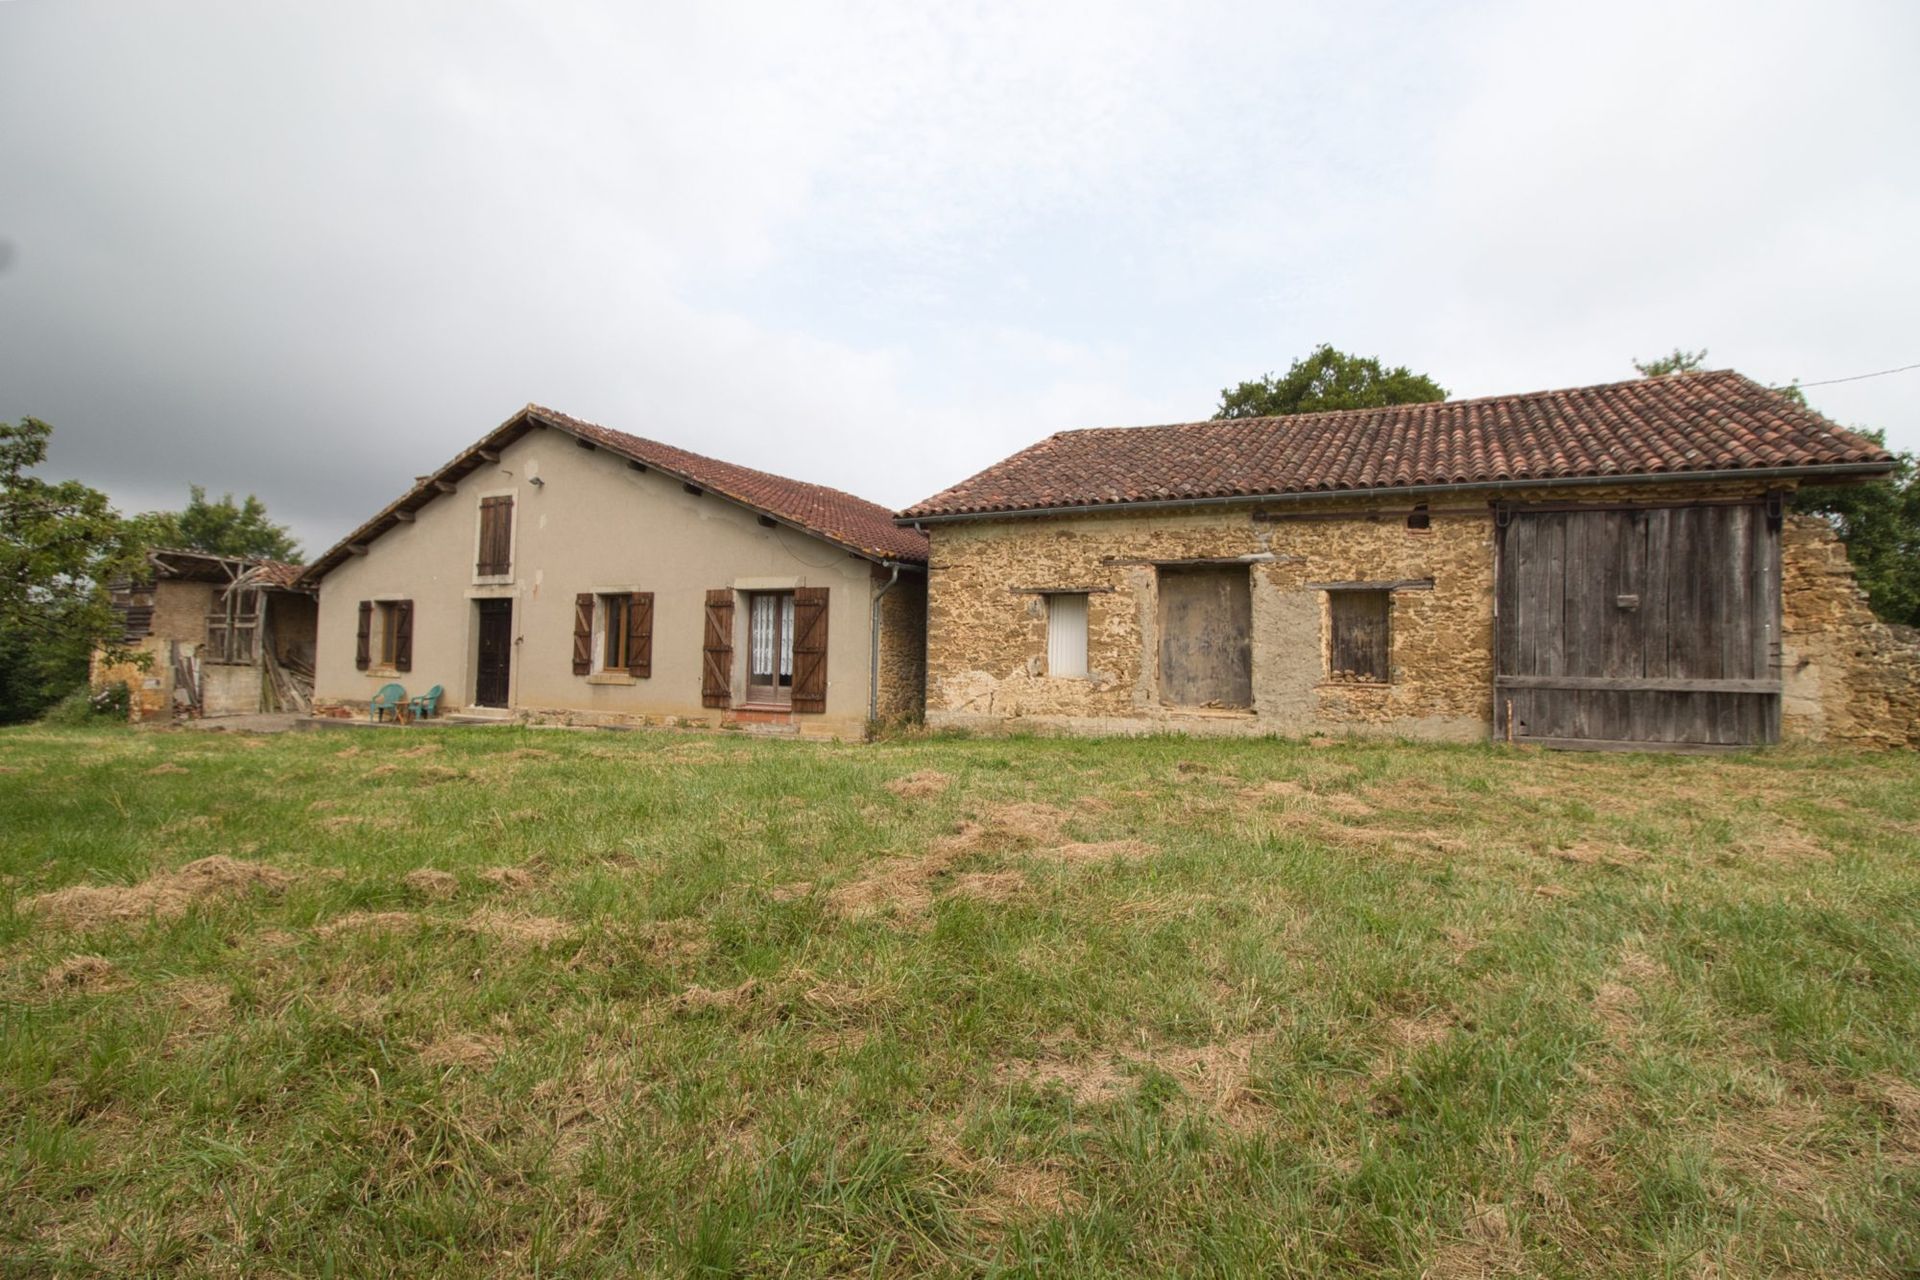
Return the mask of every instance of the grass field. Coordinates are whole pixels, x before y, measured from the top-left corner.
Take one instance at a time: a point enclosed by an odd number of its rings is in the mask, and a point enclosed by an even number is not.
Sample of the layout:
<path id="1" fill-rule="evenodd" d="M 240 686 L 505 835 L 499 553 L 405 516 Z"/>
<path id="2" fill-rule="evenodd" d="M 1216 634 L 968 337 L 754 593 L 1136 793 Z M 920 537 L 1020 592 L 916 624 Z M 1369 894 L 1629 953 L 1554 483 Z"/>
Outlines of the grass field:
<path id="1" fill-rule="evenodd" d="M 17 730 L 0 737 L 0 1274 L 617 1275 L 638 1274 L 1911 1275 L 1920 1270 L 1920 758 L 1794 753 L 1723 759 L 1553 755 L 1470 748 L 1273 742 L 958 740 L 822 745 L 713 736 L 475 729 L 278 735 Z"/>

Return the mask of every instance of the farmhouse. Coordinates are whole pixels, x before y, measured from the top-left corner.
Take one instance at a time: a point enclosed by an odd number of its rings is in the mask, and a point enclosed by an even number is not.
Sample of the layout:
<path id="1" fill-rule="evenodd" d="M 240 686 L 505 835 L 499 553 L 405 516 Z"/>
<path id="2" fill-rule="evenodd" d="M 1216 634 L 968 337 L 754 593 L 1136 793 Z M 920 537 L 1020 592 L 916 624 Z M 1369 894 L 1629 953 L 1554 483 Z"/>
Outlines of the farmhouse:
<path id="1" fill-rule="evenodd" d="M 95 688 L 123 680 L 130 690 L 129 715 L 134 722 L 165 722 L 175 718 L 307 710 L 310 702 L 315 644 L 316 608 L 312 591 L 297 584 L 300 567 L 275 561 L 226 556 L 194 550 L 159 549 L 148 552 L 145 573 L 109 584 L 110 599 L 123 627 L 116 652 L 102 648 L 93 654 L 90 682 Z"/>
<path id="2" fill-rule="evenodd" d="M 358 710 L 390 682 L 415 695 L 442 688 L 441 711 L 593 723 L 743 724 L 767 732 L 858 734 L 870 720 L 918 714 L 923 683 L 926 538 L 894 524 L 887 510 L 842 492 L 727 463 L 529 405 L 412 488 L 315 561 L 302 578 L 319 590 L 319 656 L 315 696 L 321 710 Z"/>
<path id="3" fill-rule="evenodd" d="M 1088 732 L 1299 733 L 1326 730 L 1567 745 L 1719 749 L 1794 738 L 1868 746 L 1920 742 L 1920 646 L 1872 618 L 1829 524 L 1792 508 L 1800 485 L 1863 482 L 1892 469 L 1884 449 L 1734 372 L 1706 372 L 1563 391 L 1288 417 L 1062 432 L 903 512 L 900 520 L 931 535 L 927 721 L 952 726 L 1023 721 Z"/>

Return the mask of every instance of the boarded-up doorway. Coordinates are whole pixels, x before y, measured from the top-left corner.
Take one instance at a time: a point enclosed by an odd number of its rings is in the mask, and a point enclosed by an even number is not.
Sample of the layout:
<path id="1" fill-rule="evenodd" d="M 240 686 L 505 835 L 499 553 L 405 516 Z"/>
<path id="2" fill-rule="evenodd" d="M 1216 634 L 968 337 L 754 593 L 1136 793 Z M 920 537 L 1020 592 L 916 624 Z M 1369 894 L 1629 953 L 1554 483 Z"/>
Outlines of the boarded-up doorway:
<path id="1" fill-rule="evenodd" d="M 1497 731 L 1548 745 L 1599 747 L 1637 745 L 1696 750 L 1736 747 L 1778 740 L 1781 688 L 1775 664 L 1781 610 L 1778 520 L 1758 503 L 1606 509 L 1515 509 L 1501 512 L 1496 679 Z"/>
<path id="2" fill-rule="evenodd" d="M 1210 566 L 1162 566 L 1159 571 L 1160 692 L 1163 703 L 1179 707 L 1244 709 L 1252 706 L 1251 671 L 1251 610 L 1249 570 L 1243 565 Z"/>

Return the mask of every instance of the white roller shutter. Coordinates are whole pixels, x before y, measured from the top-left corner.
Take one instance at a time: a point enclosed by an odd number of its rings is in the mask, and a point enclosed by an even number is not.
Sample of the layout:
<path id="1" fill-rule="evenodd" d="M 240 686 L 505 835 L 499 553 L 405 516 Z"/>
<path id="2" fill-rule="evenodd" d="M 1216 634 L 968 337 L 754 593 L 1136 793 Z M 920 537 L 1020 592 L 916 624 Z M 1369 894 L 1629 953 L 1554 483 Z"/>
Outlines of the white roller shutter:
<path id="1" fill-rule="evenodd" d="M 1083 678 L 1087 675 L 1088 638 L 1087 625 L 1088 596 L 1084 594 L 1057 593 L 1047 596 L 1048 646 L 1048 675 L 1055 677 Z"/>

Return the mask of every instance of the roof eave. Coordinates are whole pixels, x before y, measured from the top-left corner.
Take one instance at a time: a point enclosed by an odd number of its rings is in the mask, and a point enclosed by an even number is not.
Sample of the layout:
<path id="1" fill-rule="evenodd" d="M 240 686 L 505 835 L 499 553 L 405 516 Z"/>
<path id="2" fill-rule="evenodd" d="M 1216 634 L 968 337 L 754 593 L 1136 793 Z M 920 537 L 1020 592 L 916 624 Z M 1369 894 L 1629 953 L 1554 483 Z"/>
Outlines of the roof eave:
<path id="1" fill-rule="evenodd" d="M 402 510 L 417 511 L 441 495 L 436 485 L 463 478 L 477 468 L 470 464 L 485 451 L 496 447 L 517 428 L 539 427 L 556 430 L 595 448 L 602 448 L 686 484 L 691 485 L 815 539 L 841 548 L 852 554 L 889 568 L 895 563 L 925 568 L 925 560 L 916 561 L 878 548 L 868 548 L 808 526 L 649 459 L 638 457 L 605 441 L 597 439 L 531 405 L 518 412 L 414 486 L 313 561 L 295 581 L 315 588 L 325 575 L 354 554 L 352 547 L 363 547 L 401 522 L 396 513 Z M 512 438 L 516 440 L 526 432 L 520 429 Z"/>
<path id="2" fill-rule="evenodd" d="M 1647 472 L 1585 476 L 1551 476 L 1423 484 L 1221 495 L 1204 497 L 1058 505 L 1043 507 L 895 516 L 895 523 L 905 527 L 933 524 L 1131 511 L 1175 509 L 1223 505 L 1317 501 L 1388 496 L 1417 496 L 1453 492 L 1552 487 L 1583 487 L 1653 483 L 1701 483 L 1746 479 L 1867 478 L 1893 473 L 1896 462 L 1890 460 L 1788 467 L 1734 468 L 1684 472 Z"/>

